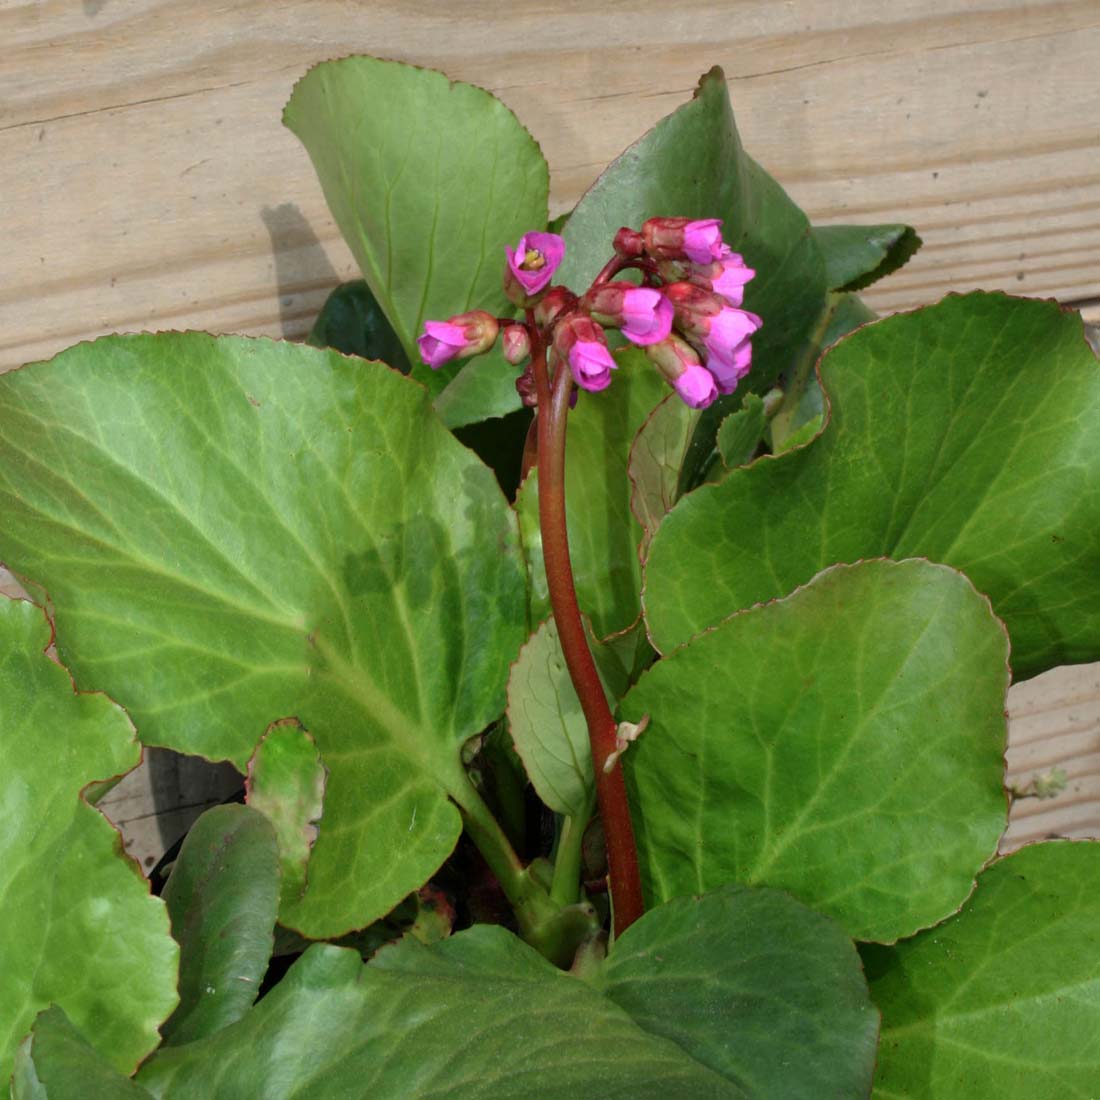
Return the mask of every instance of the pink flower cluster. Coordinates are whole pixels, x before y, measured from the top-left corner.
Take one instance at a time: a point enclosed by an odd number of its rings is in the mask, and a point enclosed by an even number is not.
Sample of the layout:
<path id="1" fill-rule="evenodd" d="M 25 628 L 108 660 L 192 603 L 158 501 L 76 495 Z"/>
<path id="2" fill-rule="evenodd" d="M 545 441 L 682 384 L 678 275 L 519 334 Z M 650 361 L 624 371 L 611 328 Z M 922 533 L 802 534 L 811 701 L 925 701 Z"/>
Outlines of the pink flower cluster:
<path id="1" fill-rule="evenodd" d="M 595 392 L 608 387 L 616 363 L 607 343 L 605 327 L 616 327 L 627 340 L 644 349 L 650 360 L 686 403 L 695 408 L 707 407 L 721 394 L 731 393 L 751 368 L 751 338 L 761 325 L 759 316 L 741 308 L 745 286 L 756 274 L 723 241 L 719 219 L 651 218 L 639 232 L 624 227 L 615 235 L 615 257 L 580 299 L 563 287 L 550 285 L 566 251 L 562 237 L 548 232 L 524 234 L 514 249 L 506 248 L 505 293 L 516 306 L 528 311 L 528 323 L 495 318 L 479 310 L 441 322 L 427 321 L 418 342 L 423 359 L 433 369 L 455 358 L 478 354 L 492 346 L 502 325 L 505 358 L 517 365 L 530 355 L 535 339 L 552 349 L 552 357 L 567 365 L 578 387 Z M 642 271 L 643 285 L 611 278 L 620 271 L 633 268 Z M 521 378 L 519 388 L 527 398 L 533 388 Z"/>

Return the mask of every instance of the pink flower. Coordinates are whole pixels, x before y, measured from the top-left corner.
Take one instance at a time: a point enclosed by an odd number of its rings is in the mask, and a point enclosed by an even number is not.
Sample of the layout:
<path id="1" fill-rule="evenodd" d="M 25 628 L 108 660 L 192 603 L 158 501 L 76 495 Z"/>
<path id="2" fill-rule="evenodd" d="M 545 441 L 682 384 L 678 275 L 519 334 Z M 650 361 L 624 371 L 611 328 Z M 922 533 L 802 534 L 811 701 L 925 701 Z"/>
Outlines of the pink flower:
<path id="1" fill-rule="evenodd" d="M 687 365 L 680 376 L 671 383 L 680 398 L 691 408 L 700 409 L 708 407 L 717 397 L 719 392 L 714 375 L 702 365 Z"/>
<path id="2" fill-rule="evenodd" d="M 711 317 L 707 332 L 702 337 L 702 342 L 710 356 L 732 363 L 736 351 L 761 325 L 761 319 L 755 314 L 732 307 L 724 306 L 717 314 Z"/>
<path id="3" fill-rule="evenodd" d="M 446 321 L 424 321 L 424 330 L 417 341 L 423 361 L 434 370 L 455 358 L 464 358 L 484 352 L 492 346 L 496 339 L 499 327 L 496 318 L 484 311 L 475 310 L 452 317 Z"/>
<path id="4" fill-rule="evenodd" d="M 514 251 L 505 246 L 509 271 L 520 289 L 528 296 L 536 295 L 546 288 L 563 259 L 565 248 L 564 240 L 558 235 L 545 232 L 532 232 L 522 236 Z"/>
<path id="5" fill-rule="evenodd" d="M 639 346 L 644 346 L 664 340 L 671 331 L 674 315 L 673 306 L 659 290 L 647 287 L 632 287 L 623 293 L 621 333 L 629 340 Z"/>
<path id="6" fill-rule="evenodd" d="M 417 343 L 423 361 L 434 370 L 458 356 L 466 344 L 465 327 L 448 322 L 424 321 L 424 333 L 418 337 Z"/>
<path id="7" fill-rule="evenodd" d="M 672 334 L 666 339 L 645 348 L 647 356 L 667 382 L 673 387 L 681 398 L 692 408 L 705 408 L 717 398 L 718 392 L 715 378 L 709 370 L 700 364 L 699 354 L 680 335 Z"/>
<path id="8" fill-rule="evenodd" d="M 734 392 L 740 380 L 750 372 L 752 351 L 751 344 L 747 338 L 726 358 L 715 355 L 708 356 L 706 368 L 713 377 L 720 393 L 727 394 Z"/>
<path id="9" fill-rule="evenodd" d="M 657 261 L 674 261 L 687 259 L 698 264 L 711 264 L 729 254 L 729 250 L 721 238 L 721 221 L 717 219 L 659 218 L 647 219 L 642 228 L 642 234 L 646 251 L 651 258 Z"/>
<path id="10" fill-rule="evenodd" d="M 603 330 L 592 318 L 583 314 L 567 316 L 557 325 L 554 335 L 554 349 L 557 355 L 565 359 L 578 386 L 589 391 L 597 392 L 610 385 L 610 371 L 616 368 L 616 364 L 607 346 Z"/>
<path id="11" fill-rule="evenodd" d="M 745 265 L 742 257 L 735 253 L 730 253 L 721 259 L 710 264 L 694 266 L 682 276 L 693 284 L 710 290 L 722 297 L 732 306 L 739 306 L 743 303 L 744 286 L 754 278 L 756 272 Z"/>
<path id="12" fill-rule="evenodd" d="M 577 385 L 592 392 L 604 390 L 610 383 L 612 370 L 617 366 L 607 346 L 597 341 L 578 340 L 568 352 L 568 363 Z"/>
<path id="13" fill-rule="evenodd" d="M 625 336 L 640 347 L 664 340 L 671 330 L 674 314 L 673 306 L 658 289 L 647 287 L 638 287 L 623 280 L 594 287 L 584 296 L 583 303 L 593 318 L 603 324 L 619 326 Z"/>
<path id="14" fill-rule="evenodd" d="M 741 254 L 730 253 L 720 260 L 721 272 L 711 282 L 711 288 L 725 299 L 733 306 L 742 306 L 745 285 L 755 277 L 756 272 L 745 265 Z"/>
<path id="15" fill-rule="evenodd" d="M 692 262 L 699 264 L 706 264 L 721 259 L 730 252 L 728 248 L 722 241 L 721 232 L 721 221 L 717 219 L 689 221 L 683 230 L 683 251 Z"/>

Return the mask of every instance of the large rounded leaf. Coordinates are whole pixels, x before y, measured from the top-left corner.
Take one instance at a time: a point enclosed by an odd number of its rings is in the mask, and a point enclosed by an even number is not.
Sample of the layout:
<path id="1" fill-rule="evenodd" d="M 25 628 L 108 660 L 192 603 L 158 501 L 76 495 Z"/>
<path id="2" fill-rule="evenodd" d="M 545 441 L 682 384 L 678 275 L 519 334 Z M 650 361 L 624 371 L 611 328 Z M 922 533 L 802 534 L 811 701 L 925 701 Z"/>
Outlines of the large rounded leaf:
<path id="1" fill-rule="evenodd" d="M 866 1097 L 875 1060 L 878 1018 L 871 1005 L 855 948 L 835 923 L 778 891 L 731 886 L 702 896 L 679 898 L 648 912 L 617 940 L 599 981 L 600 989 L 647 1030 L 677 1043 L 694 1058 L 740 1084 L 749 1096 L 777 1100 L 813 1100 Z"/>
<path id="2" fill-rule="evenodd" d="M 883 1100 L 1026 1100 L 1097 1096 L 1100 1080 L 1100 846 L 1097 842 L 1055 842 L 1024 848 L 991 866 L 981 877 L 974 896 L 954 919 L 895 947 L 868 949 L 866 958 L 873 996 L 883 1012 L 883 1033 L 873 1096 Z"/>
<path id="3" fill-rule="evenodd" d="M 461 363 L 433 372 L 422 363 L 414 341 L 424 319 L 441 319 L 474 308 L 500 315 L 512 310 L 501 289 L 506 244 L 514 245 L 524 232 L 543 229 L 547 219 L 548 169 L 537 144 L 506 106 L 486 91 L 427 69 L 364 56 L 319 64 L 296 84 L 283 120 L 305 145 L 315 166 L 329 206 L 371 290 L 402 343 L 414 373 L 436 393 L 454 376 Z M 514 388 L 510 408 L 520 407 Z"/>
<path id="4" fill-rule="evenodd" d="M 1003 788 L 1004 706 L 1008 680 L 1006 637 L 985 600 L 954 570 L 920 561 L 878 561 L 831 568 L 788 598 L 736 615 L 655 666 L 624 699 L 620 709 L 630 721 L 649 713 L 651 726 L 624 756 L 646 891 L 653 902 L 733 881 L 784 887 L 807 904 L 838 919 L 854 938 L 890 941 L 941 919 L 960 906 L 1007 823 Z"/>
<path id="5" fill-rule="evenodd" d="M 26 602 L 0 598 L 0 863 L 0 898 L 4 898 L 0 951 L 0 1083 L 8 1080 L 15 1050 L 39 1011 L 52 1004 L 60 1005 L 112 1065 L 127 1072 L 158 1043 L 157 1028 L 174 1007 L 177 952 L 163 904 L 151 896 L 136 864 L 123 854 L 120 835 L 80 794 L 90 782 L 119 776 L 137 764 L 141 753 L 126 714 L 103 695 L 76 694 L 67 673 L 44 655 L 52 634 L 42 610 Z"/>
<path id="6" fill-rule="evenodd" d="M 508 665 L 524 638 L 524 583 L 513 517 L 490 472 L 437 422 L 422 387 L 381 365 L 290 344 L 199 334 L 110 337 L 0 378 L 0 557 L 16 570 L 46 584 L 57 610 L 58 644 L 81 686 L 103 688 L 128 707 L 144 741 L 234 762 L 241 770 L 270 721 L 293 714 L 312 733 L 331 772 L 305 896 L 282 918 L 311 935 L 337 934 L 379 917 L 428 878 L 453 848 L 462 824 L 449 794 L 462 802 L 471 793 L 459 760 L 459 745 L 501 713 Z"/>
<path id="7" fill-rule="evenodd" d="M 314 946 L 244 1021 L 204 1042 L 162 1052 L 143 1068 L 138 1080 L 161 1100 L 202 1096 L 211 1100 L 369 1097 L 373 1100 L 528 1100 L 571 1100 L 583 1096 L 644 1100 L 679 1098 L 785 1100 L 826 1096 L 855 1100 L 867 1097 L 877 1023 L 853 946 L 831 922 L 775 892 L 734 889 L 683 901 L 643 916 L 618 943 L 606 965 L 588 983 L 556 969 L 500 927 L 479 926 L 428 948 L 409 940 L 383 950 L 365 967 L 353 952 Z"/>
<path id="8" fill-rule="evenodd" d="M 990 597 L 1012 636 L 1013 667 L 1018 679 L 1059 664 L 1100 658 L 1100 465 L 1100 366 L 1083 339 L 1080 319 L 1049 303 L 981 293 L 947 298 L 938 305 L 863 327 L 828 351 L 819 368 L 831 412 L 824 433 L 810 445 L 732 473 L 722 484 L 692 492 L 670 513 L 653 542 L 646 570 L 646 617 L 658 649 L 669 650 L 734 611 L 789 592 L 829 564 L 876 556 L 923 556 L 956 566 Z"/>

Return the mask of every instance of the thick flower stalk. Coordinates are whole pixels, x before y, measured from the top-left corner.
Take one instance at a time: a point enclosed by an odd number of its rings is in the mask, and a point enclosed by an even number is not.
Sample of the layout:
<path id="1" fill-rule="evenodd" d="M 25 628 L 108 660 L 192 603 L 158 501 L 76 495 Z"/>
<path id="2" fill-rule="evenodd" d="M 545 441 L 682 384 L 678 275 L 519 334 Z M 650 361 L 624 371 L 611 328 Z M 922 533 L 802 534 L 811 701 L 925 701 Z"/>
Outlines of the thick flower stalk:
<path id="1" fill-rule="evenodd" d="M 564 240 L 553 233 L 531 231 L 505 250 L 504 289 L 510 301 L 523 311 L 523 318 L 495 318 L 478 310 L 425 324 L 419 343 L 423 360 L 431 367 L 490 349 L 500 331 L 503 354 L 509 363 L 527 366 L 515 384 L 525 404 L 536 408 L 537 436 L 530 438 L 524 457 L 525 469 L 537 460 L 542 548 L 552 609 L 565 660 L 588 724 L 600 813 L 606 838 L 616 935 L 630 925 L 644 910 L 631 817 L 619 758 L 629 742 L 615 721 L 590 652 L 573 580 L 565 518 L 565 453 L 567 416 L 579 389 L 595 394 L 610 387 L 617 364 L 605 330 L 616 329 L 624 339 L 643 349 L 650 363 L 688 406 L 701 409 L 735 389 L 751 367 L 751 339 L 762 319 L 742 307 L 744 288 L 756 273 L 723 242 L 719 219 L 652 218 L 638 230 L 622 227 L 613 240 L 614 253 L 583 296 L 551 283 L 564 255 Z M 627 272 L 640 273 L 640 284 L 615 277 Z"/>

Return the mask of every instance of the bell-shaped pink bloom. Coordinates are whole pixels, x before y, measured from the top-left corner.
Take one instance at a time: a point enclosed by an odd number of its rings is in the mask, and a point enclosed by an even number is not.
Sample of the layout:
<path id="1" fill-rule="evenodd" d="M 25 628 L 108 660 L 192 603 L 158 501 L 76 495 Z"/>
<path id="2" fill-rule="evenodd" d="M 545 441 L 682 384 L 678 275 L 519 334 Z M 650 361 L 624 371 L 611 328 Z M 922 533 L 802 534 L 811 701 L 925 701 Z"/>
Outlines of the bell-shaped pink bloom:
<path id="1" fill-rule="evenodd" d="M 509 270 L 514 280 L 527 296 L 537 295 L 549 285 L 554 273 L 564 258 L 565 244 L 563 238 L 556 234 L 545 232 L 532 232 L 522 236 L 515 250 L 505 247 Z"/>
<path id="2" fill-rule="evenodd" d="M 733 393 L 740 381 L 750 372 L 752 351 L 751 344 L 747 338 L 731 352 L 729 357 L 709 356 L 706 362 L 706 368 L 713 377 L 720 393 L 727 394 Z"/>
<path id="3" fill-rule="evenodd" d="M 763 322 L 756 314 L 733 307 L 723 307 L 717 314 L 709 318 L 708 331 L 702 336 L 702 343 L 711 358 L 732 362 L 736 350 L 756 332 Z"/>
<path id="4" fill-rule="evenodd" d="M 729 253 L 729 248 L 722 242 L 721 231 L 722 222 L 718 219 L 706 219 L 687 222 L 683 229 L 683 252 L 693 263 L 706 264 L 719 260 Z"/>
<path id="5" fill-rule="evenodd" d="M 645 346 L 664 340 L 671 331 L 674 315 L 672 303 L 658 290 L 648 287 L 632 287 L 624 291 L 622 303 L 622 321 L 621 330 L 624 336 L 636 345 Z"/>
<path id="6" fill-rule="evenodd" d="M 706 367 L 699 365 L 687 365 L 682 374 L 671 383 L 676 392 L 689 407 L 696 409 L 706 408 L 715 401 L 719 393 L 714 375 Z"/>
<path id="7" fill-rule="evenodd" d="M 741 254 L 730 253 L 720 260 L 706 266 L 698 266 L 689 271 L 685 276 L 691 283 L 711 290 L 733 306 L 742 306 L 745 285 L 754 278 L 756 272 L 745 265 Z"/>
<path id="8" fill-rule="evenodd" d="M 599 341 L 578 339 L 568 351 L 568 362 L 575 381 L 582 388 L 592 392 L 597 392 L 604 389 L 610 384 L 611 372 L 617 366 L 607 346 Z"/>
<path id="9" fill-rule="evenodd" d="M 434 370 L 458 356 L 465 348 L 467 343 L 465 326 L 446 321 L 424 321 L 424 331 L 418 338 L 417 343 L 423 361 Z"/>

